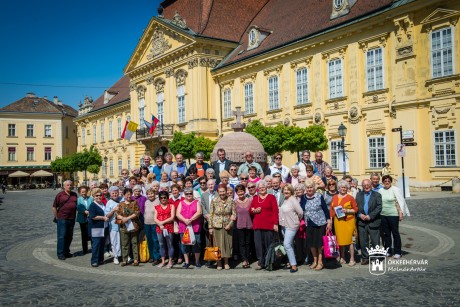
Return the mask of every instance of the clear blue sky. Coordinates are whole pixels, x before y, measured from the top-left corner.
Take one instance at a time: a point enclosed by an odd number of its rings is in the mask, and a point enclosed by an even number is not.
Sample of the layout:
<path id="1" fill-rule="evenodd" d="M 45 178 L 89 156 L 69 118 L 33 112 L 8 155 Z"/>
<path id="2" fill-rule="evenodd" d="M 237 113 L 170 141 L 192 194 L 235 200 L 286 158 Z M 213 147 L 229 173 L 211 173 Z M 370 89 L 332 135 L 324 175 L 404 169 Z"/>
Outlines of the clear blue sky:
<path id="1" fill-rule="evenodd" d="M 16 1 L 0 1 L 0 108 L 21 98 L 28 92 L 32 92 L 41 97 L 46 96 L 50 99 L 57 95 L 63 102 L 77 108 L 78 102 L 83 100 L 86 95 L 97 98 L 123 75 L 123 70 L 152 16 L 156 16 L 160 0 L 82 0 L 76 1 L 38 0 L 28 0 Z M 13 85 L 4 83 L 31 84 L 36 85 Z M 61 87 L 59 86 L 82 86 L 80 87 Z M 35 86 L 37 85 L 55 85 L 53 86 Z"/>

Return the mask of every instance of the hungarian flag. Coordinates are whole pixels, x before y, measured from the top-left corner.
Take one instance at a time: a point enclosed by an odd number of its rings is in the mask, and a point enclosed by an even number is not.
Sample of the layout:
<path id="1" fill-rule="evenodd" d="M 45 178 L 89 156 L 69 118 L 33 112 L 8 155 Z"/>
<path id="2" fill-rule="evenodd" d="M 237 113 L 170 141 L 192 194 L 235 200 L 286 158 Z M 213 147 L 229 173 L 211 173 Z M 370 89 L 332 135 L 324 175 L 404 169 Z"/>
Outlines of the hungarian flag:
<path id="1" fill-rule="evenodd" d="M 130 140 L 133 134 L 135 133 L 138 126 L 138 124 L 134 122 L 130 121 L 131 122 L 126 121 L 124 129 L 122 133 L 121 138 L 128 140 Z"/>

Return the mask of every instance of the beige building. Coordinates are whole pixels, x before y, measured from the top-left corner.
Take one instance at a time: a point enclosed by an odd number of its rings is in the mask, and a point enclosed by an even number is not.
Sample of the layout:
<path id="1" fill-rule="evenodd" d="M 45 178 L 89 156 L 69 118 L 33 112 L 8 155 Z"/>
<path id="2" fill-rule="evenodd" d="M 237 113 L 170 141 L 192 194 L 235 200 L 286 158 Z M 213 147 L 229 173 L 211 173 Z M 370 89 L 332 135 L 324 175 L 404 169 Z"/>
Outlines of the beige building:
<path id="1" fill-rule="evenodd" d="M 345 139 L 347 150 L 346 172 L 360 179 L 367 178 L 371 172 L 379 172 L 385 162 L 390 162 L 393 174 L 400 176 L 402 171 L 397 152 L 400 136 L 391 129 L 400 127 L 418 146 L 406 146 L 405 173 L 412 187 L 425 188 L 436 186 L 459 174 L 458 142 L 459 124 L 457 120 L 460 95 L 459 27 L 460 5 L 459 1 L 397 0 L 366 1 L 362 0 L 290 1 L 268 0 L 247 0 L 244 6 L 234 6 L 232 1 L 178 1 L 163 1 L 158 16 L 152 17 L 125 69 L 125 73 L 130 79 L 130 111 L 133 121 L 141 124 L 155 114 L 164 126 L 151 137 L 140 127 L 135 140 L 129 144 L 130 159 L 138 165 L 140 157 L 146 152 L 154 156 L 165 151 L 174 131 L 194 132 L 214 139 L 231 132 L 231 124 L 235 122 L 232 112 L 238 106 L 245 111 L 244 122 L 259 119 L 266 125 L 324 125 L 329 142 L 329 148 L 324 157 L 340 175 L 343 171 L 341 145 L 338 128 L 342 122 L 348 130 Z M 296 162 L 296 155 L 285 154 L 284 164 L 290 166 Z"/>
<path id="2" fill-rule="evenodd" d="M 51 172 L 50 163 L 57 157 L 63 157 L 75 153 L 77 146 L 76 128 L 73 120 L 77 115 L 77 111 L 71 107 L 64 104 L 55 97 L 53 102 L 45 97 L 38 97 L 33 93 L 28 93 L 25 97 L 0 109 L 0 149 L 0 177 L 11 185 L 19 182 L 19 178 L 8 178 L 9 174 L 19 170 L 30 174 L 38 170 L 43 170 Z M 22 178 L 21 183 L 29 182 L 29 178 Z M 47 181 L 52 182 L 54 177 L 46 177 Z"/>
<path id="3" fill-rule="evenodd" d="M 87 180 L 96 180 L 100 181 L 107 179 L 112 182 L 121 176 L 121 169 L 135 167 L 134 157 L 135 137 L 131 138 L 131 142 L 121 139 L 122 132 L 127 121 L 131 120 L 130 112 L 129 79 L 126 77 L 122 77 L 109 89 L 105 91 L 99 98 L 94 101 L 90 98 L 86 97 L 83 103 L 79 104 L 78 116 L 74 120 L 77 128 L 78 136 L 78 152 L 93 146 L 98 150 L 103 159 L 103 163 L 99 174 L 86 174 L 79 172 L 76 179 L 80 182 L 85 181 L 85 174 Z"/>

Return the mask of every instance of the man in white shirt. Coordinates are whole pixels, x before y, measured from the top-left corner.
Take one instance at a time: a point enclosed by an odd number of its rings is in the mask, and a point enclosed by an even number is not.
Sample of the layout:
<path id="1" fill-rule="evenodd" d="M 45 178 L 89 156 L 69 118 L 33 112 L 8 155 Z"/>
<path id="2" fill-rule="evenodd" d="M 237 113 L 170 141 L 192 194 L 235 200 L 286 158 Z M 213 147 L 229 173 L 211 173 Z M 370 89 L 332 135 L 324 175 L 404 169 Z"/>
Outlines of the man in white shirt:
<path id="1" fill-rule="evenodd" d="M 270 173 L 272 176 L 276 173 L 280 173 L 281 174 L 281 178 L 283 182 L 287 182 L 286 181 L 290 173 L 290 169 L 282 164 L 282 154 L 280 153 L 275 153 L 274 158 L 275 163 L 271 166 L 270 167 Z"/>

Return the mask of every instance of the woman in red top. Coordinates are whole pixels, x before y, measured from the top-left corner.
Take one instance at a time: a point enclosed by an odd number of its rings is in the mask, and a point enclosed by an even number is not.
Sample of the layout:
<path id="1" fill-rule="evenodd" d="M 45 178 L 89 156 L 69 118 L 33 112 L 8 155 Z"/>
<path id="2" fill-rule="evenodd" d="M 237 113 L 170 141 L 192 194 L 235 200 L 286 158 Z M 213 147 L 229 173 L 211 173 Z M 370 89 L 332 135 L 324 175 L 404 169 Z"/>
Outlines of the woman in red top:
<path id="1" fill-rule="evenodd" d="M 183 260 L 183 255 L 181 251 L 180 244 L 180 236 L 178 230 L 177 218 L 175 218 L 175 222 L 177 227 L 174 232 L 173 235 L 173 239 L 172 243 L 174 247 L 174 258 L 177 262 L 177 264 L 182 264 Z M 169 202 L 171 204 L 177 209 L 182 198 L 181 193 L 181 187 L 177 184 L 172 184 L 171 187 L 171 192 Z"/>
<path id="2" fill-rule="evenodd" d="M 169 193 L 166 191 L 159 192 L 160 205 L 155 206 L 154 217 L 155 224 L 157 225 L 156 231 L 159 242 L 160 248 L 160 253 L 162 261 L 157 267 L 162 268 L 165 264 L 165 259 L 166 255 L 165 242 L 167 243 L 168 248 L 169 262 L 167 268 L 171 268 L 173 264 L 174 248 L 172 242 L 174 228 L 173 223 L 175 216 L 175 206 L 169 203 Z"/>
<path id="3" fill-rule="evenodd" d="M 257 185 L 258 187 L 258 195 L 255 195 L 251 203 L 249 211 L 253 218 L 254 239 L 257 259 L 258 259 L 258 264 L 255 270 L 261 270 L 264 266 L 263 258 L 268 248 L 273 241 L 275 235 L 278 231 L 278 221 L 279 221 L 277 200 L 275 196 L 271 194 L 267 194 L 267 184 L 264 180 L 260 180 Z"/>

